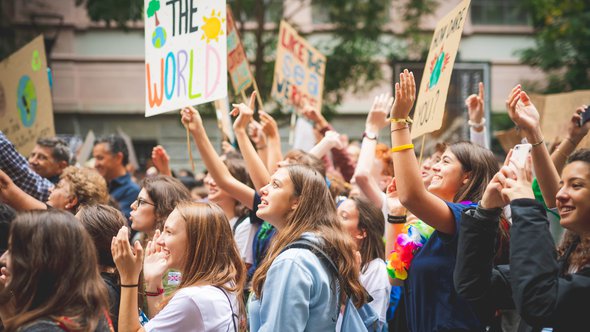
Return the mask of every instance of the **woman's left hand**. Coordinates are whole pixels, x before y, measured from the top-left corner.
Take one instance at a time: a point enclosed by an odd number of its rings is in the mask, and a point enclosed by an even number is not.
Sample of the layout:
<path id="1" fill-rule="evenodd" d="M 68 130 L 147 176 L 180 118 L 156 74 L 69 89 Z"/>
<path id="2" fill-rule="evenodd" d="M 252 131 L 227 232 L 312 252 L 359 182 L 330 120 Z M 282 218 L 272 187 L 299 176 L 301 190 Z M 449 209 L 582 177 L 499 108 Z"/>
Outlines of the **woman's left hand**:
<path id="1" fill-rule="evenodd" d="M 112 255 L 121 279 L 121 284 L 126 285 L 130 285 L 137 284 L 142 269 L 143 253 L 143 249 L 139 241 L 136 241 L 134 245 L 135 253 L 133 251 L 129 243 L 129 234 L 127 226 L 123 226 L 119 231 L 116 237 L 113 237 L 111 247 Z"/>
<path id="2" fill-rule="evenodd" d="M 532 187 L 532 160 L 531 156 L 528 156 L 524 166 L 520 166 L 511 161 L 511 167 L 510 168 L 515 176 L 506 176 L 505 178 L 501 179 L 503 187 L 501 191 L 503 197 L 504 197 L 509 201 L 522 198 L 528 198 L 535 199 Z M 504 171 L 508 166 L 503 166 Z"/>

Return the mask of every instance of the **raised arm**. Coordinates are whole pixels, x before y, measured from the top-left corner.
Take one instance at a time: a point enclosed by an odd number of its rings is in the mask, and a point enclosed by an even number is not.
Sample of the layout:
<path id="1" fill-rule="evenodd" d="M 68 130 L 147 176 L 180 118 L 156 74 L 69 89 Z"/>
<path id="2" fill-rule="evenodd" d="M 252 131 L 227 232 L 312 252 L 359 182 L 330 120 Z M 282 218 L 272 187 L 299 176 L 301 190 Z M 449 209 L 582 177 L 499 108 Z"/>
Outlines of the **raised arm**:
<path id="1" fill-rule="evenodd" d="M 170 176 L 172 176 L 172 174 L 169 163 L 170 158 L 165 149 L 160 145 L 156 145 L 152 150 L 151 158 L 154 165 L 160 174 Z"/>
<path id="2" fill-rule="evenodd" d="M 548 208 L 552 208 L 556 206 L 555 198 L 559 188 L 559 175 L 551 159 L 544 141 L 543 135 L 540 126 L 540 118 L 539 113 L 527 94 L 522 90 L 520 84 L 513 88 L 506 103 L 509 115 L 512 120 L 523 132 L 529 143 L 533 145 L 532 152 L 533 164 L 535 175 L 538 181 L 545 203 Z"/>
<path id="3" fill-rule="evenodd" d="M 356 183 L 367 198 L 371 201 L 378 205 L 382 205 L 382 192 L 379 187 L 376 180 L 373 176 L 372 171 L 375 159 L 375 150 L 377 143 L 379 131 L 387 126 L 388 122 L 387 117 L 387 113 L 391 108 L 394 99 L 387 94 L 381 94 L 376 96 L 367 117 L 365 127 L 365 131 L 363 135 L 360 153 L 354 175 Z"/>
<path id="4" fill-rule="evenodd" d="M 42 177 L 31 169 L 30 168 L 26 159 L 17 151 L 15 147 L 0 130 L 0 169 L 4 171 L 12 180 L 16 185 L 28 194 L 41 201 L 47 201 L 49 194 L 49 189 L 54 186 L 50 181 Z"/>
<path id="5" fill-rule="evenodd" d="M 263 131 L 267 138 L 267 161 L 266 163 L 268 171 L 272 174 L 276 170 L 279 161 L 283 160 L 280 136 L 277 123 L 270 115 L 263 111 L 260 111 L 259 114 L 262 127 Z"/>
<path id="6" fill-rule="evenodd" d="M 481 81 L 478 86 L 479 90 L 478 94 L 471 94 L 465 101 L 468 111 L 469 120 L 468 123 L 470 127 L 470 141 L 487 149 L 490 149 L 489 142 L 488 132 L 485 126 L 484 97 L 484 86 Z"/>
<path id="7" fill-rule="evenodd" d="M 138 300 L 139 278 L 142 269 L 143 249 L 139 241 L 135 241 L 133 250 L 129 242 L 129 233 L 127 227 L 123 226 L 112 240 L 111 247 L 112 255 L 120 277 L 121 289 L 118 326 L 119 331 L 144 331 L 144 329 L 140 324 L 138 310 Z"/>
<path id="8" fill-rule="evenodd" d="M 256 190 L 258 190 L 270 182 L 270 175 L 264 164 L 258 155 L 254 147 L 250 141 L 247 132 L 247 127 L 252 119 L 254 113 L 251 107 L 250 107 L 242 103 L 240 104 L 233 104 L 234 108 L 231 113 L 234 116 L 238 115 L 233 126 L 237 141 L 245 161 L 248 172 Z M 250 101 L 250 105 L 252 106 L 256 103 L 255 96 L 256 92 L 253 92 Z"/>
<path id="9" fill-rule="evenodd" d="M 584 105 L 576 109 L 576 110 L 568 123 L 567 134 L 565 137 L 551 155 L 551 159 L 559 175 L 560 174 L 568 157 L 576 148 L 580 142 L 587 134 L 590 128 L 590 122 L 586 122 L 584 125 L 580 126 L 581 115 L 584 113 L 587 106 Z"/>
<path id="10" fill-rule="evenodd" d="M 187 107 L 181 111 L 181 115 L 182 123 L 188 128 L 192 135 L 195 143 L 208 170 L 218 186 L 225 191 L 231 194 L 235 199 L 239 201 L 251 210 L 253 204 L 254 190 L 233 177 L 226 166 L 219 157 L 208 137 L 204 128 L 201 117 L 197 110 L 192 107 Z"/>
<path id="11" fill-rule="evenodd" d="M 265 167 L 268 167 L 268 151 L 269 151 L 267 142 L 267 138 L 262 129 L 262 125 L 258 122 L 254 120 L 252 120 L 249 125 L 247 131 L 250 138 L 254 144 L 256 148 L 257 153 L 259 157 L 264 163 Z"/>
<path id="12" fill-rule="evenodd" d="M 321 160 L 333 147 L 343 148 L 343 144 L 340 138 L 340 134 L 334 131 L 328 131 L 324 137 L 308 152 Z"/>
<path id="13" fill-rule="evenodd" d="M 25 192 L 20 188 L 14 184 L 14 183 L 11 179 L 4 171 L 0 169 L 0 200 L 7 204 L 13 208 L 18 211 L 37 210 L 42 210 L 47 209 L 47 206 L 42 202 L 33 197 Z"/>
<path id="14" fill-rule="evenodd" d="M 416 88 L 413 74 L 406 69 L 400 76 L 400 82 L 395 84 L 395 100 L 391 112 L 391 132 L 392 148 L 396 150 L 392 154 L 396 179 L 397 190 L 402 204 L 419 219 L 445 234 L 454 234 L 456 230 L 454 218 L 452 212 L 443 200 L 427 191 L 423 184 L 418 163 L 414 151 L 410 136 L 409 125 L 403 120 L 407 119 L 415 100 Z"/>

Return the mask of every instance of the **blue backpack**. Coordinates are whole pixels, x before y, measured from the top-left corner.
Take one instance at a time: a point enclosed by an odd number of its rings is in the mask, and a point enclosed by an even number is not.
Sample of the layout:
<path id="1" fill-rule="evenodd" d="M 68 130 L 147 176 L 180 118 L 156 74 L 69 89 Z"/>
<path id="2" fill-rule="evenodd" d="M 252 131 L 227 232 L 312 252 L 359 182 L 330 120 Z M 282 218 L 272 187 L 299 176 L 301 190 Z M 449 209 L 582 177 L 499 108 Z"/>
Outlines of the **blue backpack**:
<path id="1" fill-rule="evenodd" d="M 345 308 L 342 317 L 340 331 L 347 332 L 349 331 L 372 332 L 382 331 L 382 324 L 379 323 L 379 315 L 366 303 L 359 308 L 356 308 L 349 294 L 345 294 L 347 295 Z M 333 275 L 340 284 L 340 280 L 337 267 L 330 257 L 320 248 L 314 243 L 308 240 L 301 238 L 286 246 L 283 251 L 293 248 L 307 249 L 317 256 L 320 261 L 329 268 L 329 273 Z M 367 293 L 370 303 L 373 299 Z"/>

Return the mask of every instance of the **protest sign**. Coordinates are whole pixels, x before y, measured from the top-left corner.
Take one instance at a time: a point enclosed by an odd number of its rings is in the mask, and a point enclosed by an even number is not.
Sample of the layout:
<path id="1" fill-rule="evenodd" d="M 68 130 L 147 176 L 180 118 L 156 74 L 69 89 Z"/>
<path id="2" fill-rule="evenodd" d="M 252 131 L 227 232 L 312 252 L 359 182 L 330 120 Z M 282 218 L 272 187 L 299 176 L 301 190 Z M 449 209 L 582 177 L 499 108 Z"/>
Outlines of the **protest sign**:
<path id="1" fill-rule="evenodd" d="M 541 115 L 541 128 L 544 136 L 547 142 L 551 142 L 564 139 L 567 134 L 567 127 L 575 110 L 583 105 L 590 105 L 590 90 L 580 90 L 571 92 L 539 96 L 535 95 L 532 99 Z M 590 147 L 590 138 L 586 137 L 577 147 Z"/>
<path id="2" fill-rule="evenodd" d="M 196 105 L 227 97 L 227 70 L 226 5 L 224 0 L 145 0 L 144 5 L 146 11 L 145 30 L 146 117 L 182 108 L 189 105 Z"/>
<path id="3" fill-rule="evenodd" d="M 312 46 L 303 38 L 286 22 L 282 21 L 280 25 L 279 36 L 273 82 L 272 87 L 272 95 L 282 106 L 289 107 L 302 108 L 306 103 L 321 112 L 321 109 L 326 60 L 325 56 Z"/>
<path id="4" fill-rule="evenodd" d="M 32 151 L 39 137 L 55 136 L 51 94 L 49 83 L 43 36 L 38 36 L 32 41 L 0 63 L 0 129 L 13 144 L 20 153 L 26 156 Z"/>
<path id="5" fill-rule="evenodd" d="M 228 5 L 227 10 L 227 32 L 227 66 L 233 88 L 236 95 L 238 95 L 243 91 L 253 84 L 254 79 L 250 70 L 249 63 L 238 32 L 235 26 L 235 21 L 231 10 Z"/>
<path id="6" fill-rule="evenodd" d="M 86 162 L 90 157 L 91 156 L 94 145 L 96 138 L 95 134 L 94 134 L 93 130 L 89 130 L 83 143 L 77 154 L 76 160 L 80 165 L 84 165 Z"/>
<path id="7" fill-rule="evenodd" d="M 471 0 L 464 0 L 448 14 L 438 22 L 433 35 L 420 86 L 416 103 L 416 107 L 413 118 L 414 122 L 412 128 L 411 135 L 412 139 L 416 138 L 424 134 L 438 130 L 442 126 L 448 90 L 455 61 L 460 42 L 464 24 L 467 18 L 467 14 Z"/>

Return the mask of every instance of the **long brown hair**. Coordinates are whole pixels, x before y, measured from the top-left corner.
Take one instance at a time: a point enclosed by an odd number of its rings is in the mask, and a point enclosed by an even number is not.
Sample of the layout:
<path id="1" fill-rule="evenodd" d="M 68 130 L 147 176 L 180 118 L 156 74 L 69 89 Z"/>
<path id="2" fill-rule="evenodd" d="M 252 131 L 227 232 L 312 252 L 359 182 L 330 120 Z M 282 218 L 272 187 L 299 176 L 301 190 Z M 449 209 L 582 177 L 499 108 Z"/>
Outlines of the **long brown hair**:
<path id="1" fill-rule="evenodd" d="M 361 256 L 361 271 L 365 271 L 371 261 L 377 258 L 385 259 L 385 246 L 382 238 L 385 231 L 384 219 L 382 211 L 380 209 L 367 199 L 356 195 L 355 197 L 348 198 L 353 201 L 358 211 L 358 229 L 365 232 L 366 236 L 362 241 L 359 249 Z"/>
<path id="2" fill-rule="evenodd" d="M 566 230 L 557 249 L 559 256 L 563 257 L 571 246 L 576 245 L 573 250 L 567 258 L 567 266 L 579 269 L 589 264 L 590 264 L 590 239 L 582 237 L 574 231 Z M 567 165 L 578 160 L 587 164 L 586 166 L 590 168 L 590 149 L 579 149 L 570 155 L 567 161 Z"/>
<path id="3" fill-rule="evenodd" d="M 162 230 L 164 223 L 168 216 L 174 209 L 179 202 L 192 199 L 190 193 L 186 187 L 178 179 L 168 176 L 158 175 L 151 177 L 147 177 L 142 181 L 141 186 L 146 191 L 150 198 L 154 202 L 155 214 L 156 218 L 155 222 L 154 229 Z"/>
<path id="4" fill-rule="evenodd" d="M 112 238 L 117 235 L 122 226 L 126 226 L 127 222 L 125 218 L 119 210 L 113 207 L 102 204 L 97 205 L 81 206 L 78 212 L 77 217 L 89 234 L 96 248 L 99 266 L 108 267 L 116 267 L 112 255 L 111 248 Z"/>
<path id="5" fill-rule="evenodd" d="M 454 197 L 453 202 L 459 202 L 468 200 L 475 202 L 479 201 L 482 197 L 488 184 L 496 173 L 499 171 L 499 166 L 492 152 L 489 150 L 470 142 L 459 142 L 448 146 L 448 147 L 460 163 L 464 172 L 469 172 L 469 181 L 461 187 Z"/>
<path id="6" fill-rule="evenodd" d="M 14 316 L 4 322 L 6 331 L 13 331 L 21 326 L 41 318 L 48 318 L 61 321 L 69 330 L 94 331 L 100 319 L 108 311 L 107 291 L 99 274 L 95 249 L 91 238 L 78 220 L 72 214 L 56 210 L 21 213 L 11 224 L 10 238 L 11 280 L 7 287 L 0 292 L 0 304 L 5 304 L 11 300 L 15 308 Z M 63 316 L 69 317 L 70 320 L 59 320 Z"/>
<path id="7" fill-rule="evenodd" d="M 265 259 L 255 273 L 253 279 L 252 288 L 258 299 L 263 296 L 262 292 L 268 271 L 274 261 L 282 251 L 284 247 L 300 238 L 304 232 L 312 232 L 323 238 L 322 248 L 332 258 L 338 269 L 338 276 L 341 288 L 340 301 L 344 304 L 345 294 L 350 294 L 355 304 L 359 306 L 366 302 L 366 295 L 358 277 L 358 269 L 355 262 L 355 247 L 350 235 L 344 231 L 337 218 L 336 207 L 328 189 L 323 175 L 309 167 L 301 165 L 289 165 L 285 167 L 293 184 L 294 190 L 293 196 L 299 198 L 299 202 L 296 208 L 286 218 L 286 226 L 280 231 L 272 242 Z"/>
<path id="8" fill-rule="evenodd" d="M 182 270 L 182 279 L 178 289 L 191 286 L 210 285 L 220 287 L 229 292 L 234 292 L 237 299 L 241 298 L 246 277 L 246 271 L 233 236 L 229 223 L 222 209 L 214 203 L 192 202 L 182 202 L 175 208 L 185 222 L 188 244 Z M 166 305 L 172 296 L 164 300 L 162 306 Z M 243 313 L 242 307 L 239 313 Z"/>

